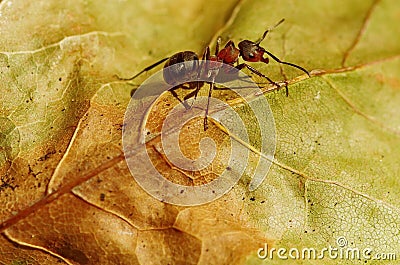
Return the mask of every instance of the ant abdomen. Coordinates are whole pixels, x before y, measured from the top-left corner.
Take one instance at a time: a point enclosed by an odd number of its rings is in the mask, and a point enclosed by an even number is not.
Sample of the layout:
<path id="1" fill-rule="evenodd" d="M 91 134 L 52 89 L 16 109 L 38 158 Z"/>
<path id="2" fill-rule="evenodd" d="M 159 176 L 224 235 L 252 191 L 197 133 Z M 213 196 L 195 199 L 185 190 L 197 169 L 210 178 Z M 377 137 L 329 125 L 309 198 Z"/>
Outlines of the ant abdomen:
<path id="1" fill-rule="evenodd" d="M 199 59 L 196 53 L 189 51 L 180 52 L 175 54 L 168 59 L 164 66 L 163 73 L 164 80 L 171 85 L 177 85 L 185 83 L 192 82 L 198 79 L 200 67 L 199 64 Z"/>

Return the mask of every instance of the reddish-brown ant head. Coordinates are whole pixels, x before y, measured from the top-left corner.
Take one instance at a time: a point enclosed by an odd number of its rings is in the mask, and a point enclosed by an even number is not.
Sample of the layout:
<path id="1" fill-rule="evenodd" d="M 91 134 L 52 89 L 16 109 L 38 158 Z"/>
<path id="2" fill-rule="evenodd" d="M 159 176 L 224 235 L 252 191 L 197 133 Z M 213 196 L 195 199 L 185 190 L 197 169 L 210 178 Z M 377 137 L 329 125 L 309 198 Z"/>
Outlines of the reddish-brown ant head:
<path id="1" fill-rule="evenodd" d="M 238 45 L 240 52 L 240 54 L 245 61 L 254 62 L 261 62 L 268 63 L 270 59 L 266 58 L 263 58 L 264 53 L 265 49 L 259 46 L 258 44 L 248 40 L 242 40 Z"/>
<path id="2" fill-rule="evenodd" d="M 220 60 L 227 64 L 234 64 L 238 59 L 240 53 L 239 49 L 236 48 L 233 42 L 234 41 L 229 41 L 221 51 L 219 51 L 217 56 L 219 60 Z"/>

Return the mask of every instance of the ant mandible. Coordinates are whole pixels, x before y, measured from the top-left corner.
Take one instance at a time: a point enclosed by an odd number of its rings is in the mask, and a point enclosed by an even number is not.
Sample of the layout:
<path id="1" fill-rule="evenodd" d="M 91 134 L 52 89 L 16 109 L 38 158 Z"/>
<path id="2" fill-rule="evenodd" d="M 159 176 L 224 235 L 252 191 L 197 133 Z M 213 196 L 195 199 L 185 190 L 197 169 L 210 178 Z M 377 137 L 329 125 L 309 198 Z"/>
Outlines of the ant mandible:
<path id="1" fill-rule="evenodd" d="M 207 116 L 208 118 L 209 101 L 214 85 L 214 81 L 224 63 L 234 67 L 237 71 L 246 68 L 255 74 L 266 79 L 272 84 L 278 87 L 280 85 L 251 66 L 245 63 L 237 64 L 241 56 L 246 62 L 258 62 L 269 63 L 269 58 L 263 55 L 268 54 L 272 59 L 281 64 L 289 65 L 298 69 L 310 76 L 310 73 L 302 67 L 292 63 L 283 61 L 259 45 L 265 38 L 268 32 L 280 25 L 284 20 L 283 18 L 273 27 L 265 31 L 260 39 L 254 42 L 249 40 L 244 40 L 238 43 L 238 49 L 232 40 L 228 41 L 223 49 L 219 50 L 219 46 L 221 41 L 221 36 L 217 40 L 215 55 L 210 55 L 210 51 L 209 47 L 206 48 L 202 58 L 207 65 L 199 64 L 199 57 L 194 51 L 187 51 L 179 52 L 169 57 L 164 58 L 149 66 L 130 78 L 118 78 L 121 80 L 130 81 L 166 61 L 163 70 L 163 76 L 165 81 L 169 84 L 175 86 L 169 90 L 188 110 L 189 107 L 185 103 L 187 99 L 194 96 L 194 101 L 203 83 L 199 81 L 193 82 L 189 82 L 189 88 L 195 90 L 184 97 L 182 102 L 174 90 L 181 86 L 182 77 L 186 80 L 194 80 L 202 75 L 204 69 L 208 77 L 212 76 L 209 86 L 208 100 L 204 118 L 204 132 L 208 127 Z M 288 89 L 286 85 L 286 95 L 288 95 Z"/>

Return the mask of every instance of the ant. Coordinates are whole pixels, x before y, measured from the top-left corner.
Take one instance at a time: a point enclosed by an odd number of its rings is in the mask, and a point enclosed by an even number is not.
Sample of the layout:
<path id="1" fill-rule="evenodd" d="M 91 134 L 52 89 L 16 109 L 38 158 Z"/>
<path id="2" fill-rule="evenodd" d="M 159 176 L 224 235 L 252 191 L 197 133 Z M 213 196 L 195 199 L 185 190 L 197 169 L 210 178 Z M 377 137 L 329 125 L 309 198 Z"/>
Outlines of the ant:
<path id="1" fill-rule="evenodd" d="M 269 63 L 269 58 L 263 55 L 268 54 L 272 59 L 281 64 L 289 65 L 298 69 L 310 76 L 310 73 L 302 67 L 292 63 L 283 61 L 259 45 L 265 38 L 268 32 L 275 28 L 285 20 L 281 19 L 276 25 L 264 32 L 261 38 L 254 42 L 249 40 L 244 40 L 238 43 L 238 49 L 232 40 L 228 41 L 223 49 L 219 50 L 219 46 L 221 42 L 221 36 L 217 40 L 215 54 L 210 56 L 210 47 L 206 48 L 202 58 L 204 60 L 202 64 L 199 64 L 199 57 L 194 51 L 187 51 L 179 52 L 169 57 L 164 58 L 149 66 L 130 78 L 118 78 L 121 80 L 130 81 L 166 61 L 163 70 L 163 76 L 165 81 L 171 85 L 176 85 L 170 91 L 188 110 L 190 107 L 186 105 L 186 100 L 193 96 L 195 101 L 200 88 L 204 83 L 199 81 L 193 82 L 189 81 L 197 79 L 205 73 L 208 79 L 209 89 L 207 106 L 205 111 L 204 124 L 204 132 L 208 127 L 207 117 L 208 117 L 209 100 L 214 87 L 215 79 L 218 75 L 220 69 L 226 64 L 232 66 L 231 70 L 239 71 L 244 68 L 246 68 L 255 74 L 266 79 L 272 84 L 279 88 L 281 86 L 268 77 L 246 63 L 238 64 L 241 56 L 245 62 L 258 62 Z M 188 81 L 189 89 L 196 89 L 184 97 L 182 102 L 174 90 L 181 86 L 182 78 Z M 288 97 L 288 88 L 286 84 L 286 94 Z"/>

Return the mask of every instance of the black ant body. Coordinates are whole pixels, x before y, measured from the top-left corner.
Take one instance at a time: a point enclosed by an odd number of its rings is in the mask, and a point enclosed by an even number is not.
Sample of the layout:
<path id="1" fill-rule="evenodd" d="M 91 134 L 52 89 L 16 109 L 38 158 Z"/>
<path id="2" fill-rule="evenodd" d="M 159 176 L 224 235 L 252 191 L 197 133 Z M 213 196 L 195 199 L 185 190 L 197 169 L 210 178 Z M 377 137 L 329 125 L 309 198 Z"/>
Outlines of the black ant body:
<path id="1" fill-rule="evenodd" d="M 242 63 L 235 66 L 238 62 L 241 56 L 245 62 L 258 62 L 269 63 L 269 58 L 263 55 L 268 54 L 272 59 L 281 64 L 289 65 L 298 69 L 310 76 L 309 72 L 302 67 L 292 63 L 282 61 L 259 45 L 264 39 L 269 31 L 281 24 L 285 20 L 282 19 L 272 28 L 265 31 L 260 39 L 255 42 L 248 40 L 244 40 L 238 43 L 238 49 L 232 40 L 229 40 L 223 49 L 219 50 L 219 46 L 221 41 L 220 37 L 218 38 L 214 55 L 210 55 L 210 50 L 207 46 L 202 58 L 207 65 L 200 64 L 198 55 L 191 51 L 178 52 L 170 57 L 164 58 L 140 71 L 139 73 L 130 78 L 119 78 L 122 80 L 129 81 L 134 79 L 143 73 L 148 71 L 166 61 L 163 72 L 164 80 L 171 85 L 176 85 L 170 91 L 186 108 L 190 108 L 183 102 L 194 95 L 195 100 L 199 90 L 203 83 L 199 81 L 194 82 L 189 80 L 195 80 L 205 73 L 211 82 L 206 82 L 210 84 L 207 107 L 205 111 L 204 126 L 205 131 L 208 127 L 207 121 L 209 102 L 214 85 L 214 81 L 224 63 L 233 67 L 238 71 L 246 68 L 255 74 L 266 79 L 272 84 L 279 87 L 279 85 L 268 77 L 246 63 Z M 180 86 L 182 80 L 188 80 L 189 88 L 196 90 L 184 97 L 183 101 L 180 100 L 174 90 Z M 287 85 L 286 87 L 286 95 L 288 95 Z"/>

